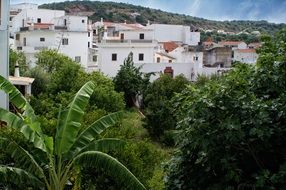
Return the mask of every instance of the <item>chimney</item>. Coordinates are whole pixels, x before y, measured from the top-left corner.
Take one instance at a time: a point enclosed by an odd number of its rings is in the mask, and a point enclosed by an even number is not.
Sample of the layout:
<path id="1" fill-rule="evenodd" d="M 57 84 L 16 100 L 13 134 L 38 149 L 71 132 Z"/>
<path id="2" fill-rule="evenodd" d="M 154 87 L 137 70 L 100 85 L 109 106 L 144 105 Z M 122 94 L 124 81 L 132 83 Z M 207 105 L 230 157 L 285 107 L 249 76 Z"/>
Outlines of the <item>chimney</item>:
<path id="1" fill-rule="evenodd" d="M 150 24 L 150 20 L 148 20 L 147 25 L 148 27 Z"/>
<path id="2" fill-rule="evenodd" d="M 19 66 L 18 61 L 16 61 L 14 75 L 14 77 L 20 77 Z"/>
<path id="3" fill-rule="evenodd" d="M 124 24 L 127 24 L 127 22 L 128 21 L 124 20 Z"/>
<path id="4" fill-rule="evenodd" d="M 103 19 L 102 17 L 100 21 L 101 23 L 103 26 Z"/>

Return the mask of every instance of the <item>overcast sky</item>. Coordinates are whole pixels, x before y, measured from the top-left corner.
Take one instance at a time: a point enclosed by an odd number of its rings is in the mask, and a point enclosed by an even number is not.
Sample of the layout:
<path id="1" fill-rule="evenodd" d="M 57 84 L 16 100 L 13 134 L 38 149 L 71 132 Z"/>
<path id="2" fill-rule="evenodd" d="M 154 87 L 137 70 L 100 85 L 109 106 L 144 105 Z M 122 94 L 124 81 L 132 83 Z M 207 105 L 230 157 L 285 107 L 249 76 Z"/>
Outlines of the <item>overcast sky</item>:
<path id="1" fill-rule="evenodd" d="M 198 17 L 214 20 L 266 20 L 270 22 L 281 23 L 286 23 L 286 0 L 111 0 L 117 2 L 122 2 L 154 8 L 176 13 L 185 14 Z M 21 3 L 23 2 L 40 4 L 45 3 L 61 2 L 65 0 L 10 0 L 11 4 Z M 111 1 L 109 0 L 101 0 L 104 1 Z"/>

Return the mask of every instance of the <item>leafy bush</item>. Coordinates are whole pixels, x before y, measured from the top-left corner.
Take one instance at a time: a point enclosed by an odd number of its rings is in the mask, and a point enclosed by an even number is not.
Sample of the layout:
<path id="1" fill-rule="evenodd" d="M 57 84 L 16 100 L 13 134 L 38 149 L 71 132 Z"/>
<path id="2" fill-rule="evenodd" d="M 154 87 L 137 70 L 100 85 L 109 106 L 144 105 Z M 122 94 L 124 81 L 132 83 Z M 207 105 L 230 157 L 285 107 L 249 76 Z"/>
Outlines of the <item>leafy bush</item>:
<path id="1" fill-rule="evenodd" d="M 163 189 L 164 184 L 163 180 L 164 172 L 160 164 L 168 158 L 168 151 L 164 150 L 157 145 L 153 143 L 149 140 L 147 131 L 141 126 L 142 124 L 140 115 L 134 112 L 131 112 L 126 115 L 121 124 L 115 127 L 110 129 L 103 134 L 104 138 L 114 137 L 126 140 L 127 144 L 122 150 L 118 151 L 114 151 L 110 153 L 129 168 L 132 173 L 137 176 L 140 181 L 149 189 L 159 190 Z M 118 184 L 107 174 L 104 171 L 98 172 L 94 170 L 85 169 L 81 172 L 85 174 L 81 181 L 81 188 L 85 189 L 89 188 L 113 190 L 120 190 L 125 188 Z"/>
<path id="2" fill-rule="evenodd" d="M 210 81 L 202 85 L 191 85 L 175 98 L 176 116 L 180 121 L 177 127 L 181 131 L 177 140 L 179 150 L 169 162 L 166 189 L 209 189 L 213 190 L 226 189 L 245 189 L 249 188 L 262 189 L 286 189 L 286 164 L 285 160 L 286 156 L 285 140 L 286 130 L 285 126 L 286 116 L 286 63 L 286 49 L 285 45 L 286 37 L 286 30 L 282 30 L 275 39 L 264 37 L 264 46 L 259 50 L 260 54 L 256 68 L 244 65 L 237 65 L 235 69 L 218 80 Z"/>
<path id="3" fill-rule="evenodd" d="M 171 101 L 172 97 L 177 93 L 182 91 L 185 87 L 188 82 L 186 78 L 182 76 L 178 76 L 173 79 L 170 75 L 162 75 L 161 77 L 149 85 L 144 95 L 144 107 L 145 105 L 144 113 L 146 117 L 144 120 L 145 122 L 144 126 L 153 137 L 162 141 L 168 144 L 172 144 L 172 134 L 170 134 L 170 130 L 175 130 L 176 120 L 172 112 L 173 108 Z"/>

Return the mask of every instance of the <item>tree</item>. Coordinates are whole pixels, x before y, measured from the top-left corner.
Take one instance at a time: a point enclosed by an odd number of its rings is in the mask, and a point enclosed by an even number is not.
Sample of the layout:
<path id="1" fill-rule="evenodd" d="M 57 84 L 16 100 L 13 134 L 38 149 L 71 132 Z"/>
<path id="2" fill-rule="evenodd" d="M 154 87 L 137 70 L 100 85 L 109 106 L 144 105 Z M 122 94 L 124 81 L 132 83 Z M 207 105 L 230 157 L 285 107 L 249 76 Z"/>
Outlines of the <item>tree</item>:
<path id="1" fill-rule="evenodd" d="M 88 166 L 96 166 L 100 169 L 103 169 L 122 183 L 128 188 L 137 189 L 146 189 L 131 172 L 127 168 L 114 158 L 104 152 L 122 147 L 125 143 L 117 139 L 110 138 L 108 139 L 97 139 L 97 136 L 107 128 L 116 123 L 120 118 L 122 114 L 121 112 L 110 114 L 96 121 L 86 128 L 81 128 L 81 121 L 84 114 L 84 110 L 93 91 L 94 85 L 92 82 L 87 82 L 77 93 L 67 108 L 59 112 L 57 125 L 57 129 L 55 137 L 48 136 L 43 133 L 39 122 L 31 106 L 16 88 L 4 78 L 0 76 L 0 88 L 8 94 L 11 102 L 19 111 L 17 115 L 0 108 L 0 120 L 5 122 L 7 126 L 21 132 L 28 141 L 32 143 L 31 150 L 25 149 L 20 145 L 8 138 L 1 138 L 0 141 L 1 148 L 11 153 L 12 158 L 16 161 L 11 166 L 5 165 L 0 165 L 0 182 L 22 183 L 25 187 L 34 187 L 40 189 L 59 190 L 63 190 L 71 177 L 71 171 L 75 165 L 79 167 Z"/>
<path id="2" fill-rule="evenodd" d="M 166 178 L 167 189 L 210 189 L 214 190 L 225 189 L 286 189 L 286 183 L 286 154 L 285 141 L 286 130 L 285 126 L 286 116 L 286 63 L 286 30 L 282 30 L 275 38 L 263 37 L 263 46 L 259 51 L 259 56 L 256 67 L 241 64 L 237 64 L 232 71 L 216 80 L 211 80 L 201 85 L 191 85 L 183 92 L 176 96 L 174 105 L 179 122 L 177 128 L 180 132 L 177 139 L 178 149 L 173 158 L 169 161 L 168 174 Z"/>
<path id="3" fill-rule="evenodd" d="M 173 78 L 169 75 L 163 75 L 148 86 L 144 94 L 144 101 L 143 99 L 144 106 L 145 122 L 144 127 L 149 131 L 150 135 L 170 145 L 173 144 L 171 139 L 170 139 L 168 134 L 170 131 L 175 129 L 176 121 L 173 112 L 173 108 L 171 100 L 175 95 L 175 94 L 180 92 L 185 89 L 186 86 L 189 82 L 184 76 L 180 75 Z"/>
<path id="4" fill-rule="evenodd" d="M 28 70 L 28 66 L 26 62 L 26 58 L 24 54 L 21 52 L 16 51 L 12 49 L 10 49 L 9 52 L 9 74 L 13 76 L 14 74 L 16 62 L 17 62 L 19 66 L 20 76 L 23 76 L 26 71 Z"/>
<path id="5" fill-rule="evenodd" d="M 128 56 L 124 61 L 123 65 L 120 66 L 120 69 L 114 79 L 115 89 L 120 92 L 124 92 L 124 96 L 126 103 L 127 106 L 130 107 L 134 106 L 138 100 L 138 96 L 141 95 L 148 84 L 151 73 L 145 74 L 144 74 L 140 71 L 142 67 L 135 67 L 134 65 L 133 58 L 133 54 L 131 51 Z"/>

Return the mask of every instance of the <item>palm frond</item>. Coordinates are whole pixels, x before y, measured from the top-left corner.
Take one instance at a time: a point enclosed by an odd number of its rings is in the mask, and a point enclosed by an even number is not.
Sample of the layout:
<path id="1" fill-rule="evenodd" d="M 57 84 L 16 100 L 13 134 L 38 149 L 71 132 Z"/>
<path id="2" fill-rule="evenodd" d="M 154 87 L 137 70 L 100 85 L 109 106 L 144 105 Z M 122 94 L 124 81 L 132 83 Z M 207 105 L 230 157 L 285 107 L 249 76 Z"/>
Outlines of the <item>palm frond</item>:
<path id="1" fill-rule="evenodd" d="M 117 180 L 122 184 L 124 184 L 126 188 L 134 190 L 134 189 L 139 190 L 144 190 L 146 189 L 142 183 L 122 164 L 117 160 L 109 155 L 102 152 L 96 151 L 88 151 L 83 153 L 82 153 L 75 157 L 75 163 L 81 165 L 79 166 L 93 167 L 100 168 L 104 169 L 107 173 Z"/>
<path id="2" fill-rule="evenodd" d="M 84 147 L 94 140 L 97 135 L 102 133 L 104 130 L 120 121 L 123 115 L 123 113 L 121 110 L 120 112 L 116 112 L 105 116 L 99 119 L 93 123 L 82 132 L 79 134 L 71 149 L 74 152 L 78 152 Z"/>
<path id="3" fill-rule="evenodd" d="M 104 152 L 106 153 L 110 151 L 119 150 L 123 149 L 126 144 L 126 142 L 122 140 L 115 138 L 103 138 L 105 139 L 94 140 L 86 146 L 81 149 L 77 149 L 77 152 L 71 152 L 72 154 L 68 157 L 71 158 L 72 158 L 79 154 L 84 152 L 87 151 L 97 151 Z"/>
<path id="4" fill-rule="evenodd" d="M 15 142 L 5 138 L 0 138 L 0 145 L 1 149 L 3 149 L 7 151 L 21 168 L 26 170 L 26 171 L 34 174 L 40 178 L 44 178 L 45 176 L 43 170 L 39 165 L 32 155 L 26 150 Z"/>
<path id="5" fill-rule="evenodd" d="M 24 111 L 23 115 L 26 116 L 33 122 L 35 121 L 36 117 L 34 113 L 34 111 L 28 102 L 18 89 L 5 78 L 4 77 L 0 75 L 0 90 L 2 90 L 7 94 L 9 95 L 9 99 L 11 103 L 17 107 L 19 109 L 24 110 Z"/>
<path id="6" fill-rule="evenodd" d="M 84 110 L 94 89 L 94 84 L 90 81 L 89 81 L 79 90 L 72 101 L 67 108 L 68 109 L 63 110 L 59 116 L 59 128 L 57 128 L 55 143 L 55 148 L 56 154 L 60 155 L 69 151 L 70 148 L 73 144 L 76 139 L 76 135 L 77 136 L 81 126 L 81 121 L 84 114 Z"/>
<path id="7" fill-rule="evenodd" d="M 41 131 L 37 125 L 37 122 L 33 123 L 30 123 L 30 126 L 25 123 L 27 121 L 23 121 L 21 118 L 14 114 L 4 109 L 0 108 L 0 121 L 2 121 L 6 122 L 8 127 L 12 127 L 12 128 L 17 130 L 23 134 L 26 139 L 33 143 L 35 147 L 40 149 L 44 151 L 45 153 L 46 149 L 46 146 L 43 138 L 42 137 Z"/>
<path id="8" fill-rule="evenodd" d="M 40 188 L 45 186 L 45 184 L 40 180 L 32 174 L 24 170 L 19 168 L 11 167 L 0 165 L 0 182 L 5 183 L 21 184 L 26 187 L 30 187 L 29 186 Z"/>

